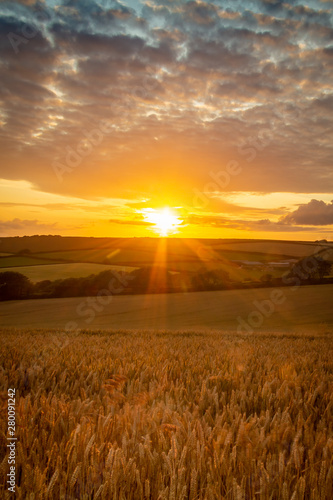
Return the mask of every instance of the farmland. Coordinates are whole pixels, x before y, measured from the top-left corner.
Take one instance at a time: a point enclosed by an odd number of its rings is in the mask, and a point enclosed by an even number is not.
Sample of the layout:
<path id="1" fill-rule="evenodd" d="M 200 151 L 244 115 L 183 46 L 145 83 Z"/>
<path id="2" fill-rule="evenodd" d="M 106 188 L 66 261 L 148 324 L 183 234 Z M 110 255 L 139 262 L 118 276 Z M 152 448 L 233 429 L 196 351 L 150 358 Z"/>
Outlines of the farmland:
<path id="1" fill-rule="evenodd" d="M 221 249 L 246 252 L 256 252 L 264 254 L 280 254 L 291 255 L 297 257 L 304 257 L 312 254 L 320 248 L 320 244 L 311 242 L 276 241 L 272 240 L 268 241 L 262 240 L 237 240 L 230 243 L 226 242 L 214 244 L 214 249 Z"/>
<path id="2" fill-rule="evenodd" d="M 33 257 L 31 256 L 27 256 L 9 255 L 11 256 L 0 257 L 0 270 L 8 268 L 18 267 L 37 266 L 45 264 L 49 264 L 56 263 L 60 262 L 56 259 L 42 259 L 37 256 Z"/>
<path id="3" fill-rule="evenodd" d="M 89 252 L 96 251 L 96 249 L 110 252 L 121 249 L 129 249 L 150 252 L 155 251 L 160 241 L 164 241 L 170 251 L 175 252 L 179 255 L 195 255 L 195 249 L 206 248 L 223 249 L 237 251 L 254 252 L 268 254 L 289 255 L 299 257 L 305 256 L 311 254 L 324 245 L 328 245 L 327 242 L 316 242 L 296 241 L 241 239 L 201 239 L 195 240 L 191 239 L 169 238 L 166 241 L 158 238 L 95 238 L 79 237 L 41 236 L 28 237 L 2 238 L 0 242 L 0 252 L 9 253 L 17 253 L 27 249 L 33 254 L 43 253 L 85 251 Z"/>
<path id="4" fill-rule="evenodd" d="M 21 273 L 28 277 L 33 283 L 45 280 L 56 280 L 60 277 L 62 278 L 60 279 L 85 277 L 90 275 L 99 273 L 106 270 L 113 270 L 129 272 L 136 268 L 125 266 L 116 266 L 99 264 L 83 263 L 60 263 L 58 264 L 43 264 L 43 265 L 12 267 L 5 270 Z M 3 272 L 5 269 L 1 269 Z"/>
<path id="5" fill-rule="evenodd" d="M 16 389 L 15 498 L 49 500 L 57 499 L 172 500 L 319 500 L 333 498 L 333 341 L 332 284 L 192 292 L 119 295 L 126 287 L 127 275 L 119 275 L 112 289 L 98 289 L 94 296 L 0 302 L 0 326 L 1 352 L 0 391 L 3 414 L 7 409 L 7 388 Z M 30 254 L 4 256 L 0 259 L 21 259 L 21 265 L 8 268 L 26 274 L 33 281 L 90 275 L 106 269 L 129 270 L 148 264 L 163 264 L 171 271 L 192 273 L 204 266 L 208 270 L 218 266 L 236 280 L 259 279 L 272 263 L 296 259 L 296 251 L 313 253 L 314 245 L 294 243 L 294 248 L 270 244 L 271 253 L 259 252 L 261 242 L 255 242 L 252 253 L 248 243 L 228 242 L 228 249 L 219 242 L 124 240 L 103 241 L 104 247 L 66 248 L 62 238 L 59 250 L 49 248 Z M 0 498 L 10 499 L 7 487 L 6 422 L 6 418 L 1 419 Z M 236 260 L 254 262 L 253 266 L 237 266 Z"/>
<path id="6" fill-rule="evenodd" d="M 65 335 L 58 330 L 1 330 L 1 394 L 6 398 L 8 386 L 16 389 L 17 440 L 16 453 L 16 498 L 59 499 L 171 499 L 176 500 L 265 499 L 328 499 L 333 497 L 333 343 L 332 332 L 288 334 L 277 333 L 246 335 L 224 332 L 142 331 L 94 331 Z M 11 498 L 5 488 L 8 466 L 3 445 L 0 460 L 0 490 L 2 498 Z M 1 436 L 5 445 L 6 421 L 1 419 Z"/>
<path id="7" fill-rule="evenodd" d="M 64 328 L 70 322 L 75 322 L 79 329 L 93 328 L 100 329 L 118 328 L 123 329 L 150 329 L 195 330 L 226 329 L 235 331 L 240 325 L 238 318 L 248 321 L 249 315 L 262 316 L 262 321 L 253 328 L 248 328 L 263 332 L 274 331 L 282 331 L 289 332 L 306 330 L 316 332 L 332 327 L 333 323 L 332 301 L 333 285 L 286 287 L 280 289 L 266 288 L 243 290 L 230 290 L 210 292 L 132 295 L 117 296 L 112 294 L 88 298 L 86 297 L 14 301 L 0 303 L 0 325 L 8 327 L 23 327 L 27 325 L 36 328 Z M 275 292 L 282 294 L 277 304 L 272 304 L 268 310 L 262 314 L 259 309 L 270 300 Z M 247 328 L 241 327 L 244 332 Z"/>
<path id="8" fill-rule="evenodd" d="M 259 282 L 262 277 L 268 274 L 273 278 L 280 278 L 289 266 L 300 258 L 314 254 L 326 247 L 333 247 L 329 244 L 306 242 L 295 242 L 267 240 L 205 240 L 142 238 L 70 238 L 39 236 L 41 237 L 5 238 L 0 241 L 0 249 L 6 250 L 0 260 L 1 271 L 13 270 L 24 274 L 33 281 L 63 279 L 69 277 L 84 277 L 108 268 L 99 266 L 110 266 L 108 269 L 132 269 L 147 266 L 165 266 L 170 272 L 182 273 L 190 276 L 203 270 L 219 270 L 228 274 L 230 281 L 237 283 L 248 282 Z M 6 251 L 17 252 L 6 256 Z"/>

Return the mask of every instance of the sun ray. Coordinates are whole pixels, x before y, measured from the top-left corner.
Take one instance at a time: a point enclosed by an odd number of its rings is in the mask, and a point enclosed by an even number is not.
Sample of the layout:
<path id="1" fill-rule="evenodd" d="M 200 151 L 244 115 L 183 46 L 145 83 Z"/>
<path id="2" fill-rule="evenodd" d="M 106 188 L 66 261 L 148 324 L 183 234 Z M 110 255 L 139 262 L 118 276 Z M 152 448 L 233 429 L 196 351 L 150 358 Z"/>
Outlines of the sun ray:
<path id="1" fill-rule="evenodd" d="M 140 211 L 143 216 L 145 221 L 152 224 L 152 228 L 158 235 L 162 237 L 166 237 L 177 232 L 179 226 L 184 222 L 179 217 L 173 210 L 168 207 L 161 209 L 156 209 L 150 208 L 144 209 Z"/>

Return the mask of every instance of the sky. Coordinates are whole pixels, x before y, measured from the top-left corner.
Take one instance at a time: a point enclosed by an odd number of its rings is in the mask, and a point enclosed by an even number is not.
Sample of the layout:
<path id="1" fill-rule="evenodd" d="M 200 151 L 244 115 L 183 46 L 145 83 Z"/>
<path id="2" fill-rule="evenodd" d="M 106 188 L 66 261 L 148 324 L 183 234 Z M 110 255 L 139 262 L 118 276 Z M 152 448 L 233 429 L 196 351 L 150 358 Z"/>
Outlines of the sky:
<path id="1" fill-rule="evenodd" d="M 118 237 L 167 235 L 199 238 L 257 238 L 301 240 L 332 239 L 333 225 L 333 24 L 333 2 L 324 0 L 244 0 L 187 1 L 183 0 L 43 0 L 0 1 L 0 237 L 19 235 L 50 234 Z M 159 230 L 158 221 L 166 218 L 170 225 Z"/>

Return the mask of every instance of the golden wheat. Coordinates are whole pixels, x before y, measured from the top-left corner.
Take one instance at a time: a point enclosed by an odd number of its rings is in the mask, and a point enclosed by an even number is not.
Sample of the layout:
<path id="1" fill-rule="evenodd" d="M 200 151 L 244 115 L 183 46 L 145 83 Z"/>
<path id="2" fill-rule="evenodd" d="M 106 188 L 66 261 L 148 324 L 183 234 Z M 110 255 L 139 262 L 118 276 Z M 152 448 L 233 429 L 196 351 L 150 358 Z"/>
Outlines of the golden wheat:
<path id="1" fill-rule="evenodd" d="M 333 498 L 333 336 L 328 333 L 316 336 L 271 334 L 247 336 L 217 333 L 86 332 L 68 337 L 62 348 L 52 341 L 56 334 L 43 331 L 2 330 L 1 335 L 1 366 L 0 377 L 2 416 L 6 415 L 8 387 L 16 388 L 17 447 L 16 452 L 16 499 L 56 499 L 172 500 L 254 499 L 319 500 Z M 10 498 L 6 485 L 8 466 L 6 459 L 6 417 L 1 420 L 0 493 L 3 498 Z"/>

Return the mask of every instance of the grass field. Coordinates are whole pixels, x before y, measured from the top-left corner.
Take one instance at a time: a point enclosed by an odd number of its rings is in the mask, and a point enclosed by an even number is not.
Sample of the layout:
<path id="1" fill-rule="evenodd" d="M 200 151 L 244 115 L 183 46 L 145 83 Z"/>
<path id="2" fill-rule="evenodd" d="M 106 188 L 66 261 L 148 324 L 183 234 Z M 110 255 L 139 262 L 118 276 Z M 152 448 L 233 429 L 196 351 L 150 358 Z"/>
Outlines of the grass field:
<path id="1" fill-rule="evenodd" d="M 4 302 L 0 303 L 0 326 L 24 327 L 28 325 L 35 328 L 64 328 L 68 322 L 75 322 L 78 328 L 96 328 L 101 329 L 118 328 L 162 330 L 167 329 L 179 330 L 222 329 L 236 330 L 240 324 L 239 318 L 247 322 L 254 331 L 285 331 L 289 332 L 307 330 L 317 332 L 333 326 L 333 316 L 332 303 L 333 285 L 287 287 L 280 289 L 282 295 L 279 303 L 268 305 L 267 301 L 272 302 L 272 295 L 276 289 L 268 288 L 206 292 L 119 296 L 115 295 L 87 298 L 48 299 Z M 268 314 L 261 312 L 255 304 L 260 304 L 259 308 L 266 307 Z M 256 326 L 251 326 L 253 314 Z"/>
<path id="2" fill-rule="evenodd" d="M 131 265 L 91 263 L 87 262 L 76 262 L 58 263 L 50 264 L 47 260 L 43 260 L 41 265 L 37 259 L 35 264 L 24 265 L 8 267 L 0 267 L 0 272 L 4 272 L 8 271 L 21 273 L 28 277 L 33 283 L 44 280 L 56 280 L 58 279 L 86 277 L 92 274 L 97 274 L 105 270 L 116 269 L 114 270 L 129 272 L 140 267 L 147 265 L 153 265 L 154 262 L 152 258 L 151 260 L 135 262 L 133 260 Z M 222 260 L 213 260 L 209 262 L 194 261 L 188 262 L 176 261 L 169 263 L 163 260 L 154 263 L 165 266 L 171 271 L 192 274 L 204 270 L 222 270 L 228 273 L 229 279 L 236 282 L 242 282 L 247 280 L 254 281 L 259 281 L 263 275 L 269 273 L 274 278 L 280 277 L 286 272 L 286 268 L 269 268 L 265 267 L 251 268 L 241 268 L 233 266 L 229 263 Z"/>
<path id="3" fill-rule="evenodd" d="M 268 266 L 240 267 L 234 265 L 224 260 L 212 260 L 204 262 L 199 261 L 195 263 L 191 262 L 177 262 L 169 263 L 167 266 L 170 271 L 179 272 L 185 272 L 189 274 L 193 274 L 197 272 L 212 270 L 216 271 L 221 270 L 227 273 L 230 281 L 241 282 L 248 280 L 253 281 L 259 281 L 262 276 L 269 273 L 274 279 L 283 276 L 286 272 L 287 268 L 272 268 Z"/>
<path id="4" fill-rule="evenodd" d="M 245 240 L 243 241 L 235 241 L 231 243 L 225 242 L 217 243 L 213 245 L 214 249 L 250 252 L 257 252 L 265 254 L 273 254 L 293 256 L 298 258 L 307 256 L 313 254 L 321 248 L 321 245 L 311 242 L 273 241 L 257 241 Z"/>
<path id="5" fill-rule="evenodd" d="M 57 258 L 48 260 L 46 260 L 37 256 L 36 257 L 16 256 L 9 256 L 0 258 L 0 270 L 2 271 L 7 268 L 34 266 L 38 266 L 46 264 L 55 264 L 59 262 Z"/>
<path id="6" fill-rule="evenodd" d="M 42 252 L 92 250 L 97 249 L 111 251 L 121 248 L 126 249 L 134 248 L 141 251 L 152 251 L 158 244 L 159 238 L 98 238 L 76 237 L 44 236 L 31 236 L 33 237 L 15 238 L 2 238 L 0 242 L 0 251 L 3 252 L 15 253 L 27 249 L 34 253 Z M 280 254 L 301 257 L 312 253 L 321 245 L 314 242 L 298 241 L 265 240 L 241 239 L 202 239 L 192 240 L 177 238 L 168 238 L 167 245 L 170 250 L 178 254 L 184 253 L 188 254 L 190 248 L 201 246 L 211 247 L 216 249 L 221 248 L 231 249 L 230 250 Z"/>
<path id="7" fill-rule="evenodd" d="M 74 278 L 85 277 L 93 274 L 97 274 L 103 271 L 108 270 L 127 271 L 129 272 L 136 267 L 106 265 L 100 264 L 78 263 L 69 263 L 61 264 L 48 264 L 6 268 L 2 268 L 1 272 L 9 271 L 16 272 L 26 275 L 33 283 L 44 280 L 53 280 L 69 278 Z"/>
<path id="8" fill-rule="evenodd" d="M 305 329 L 301 334 L 269 334 L 241 335 L 218 332 L 181 332 L 111 331 L 64 335 L 57 331 L 31 330 L 1 330 L 0 381 L 3 415 L 7 414 L 7 388 L 16 388 L 16 498 L 20 499 L 191 500 L 302 500 L 328 500 L 333 498 L 333 333 L 309 335 Z M 2 444 L 0 459 L 0 492 L 3 499 L 13 498 L 5 488 L 8 471 L 6 448 L 6 418 L 2 418 L 0 424 Z"/>
<path id="9" fill-rule="evenodd" d="M 170 239 L 167 241 L 155 240 L 119 239 L 110 247 L 83 249 L 73 249 L 66 251 L 60 251 L 46 252 L 39 255 L 48 258 L 92 262 L 102 262 L 107 258 L 116 263 L 152 263 L 158 259 L 165 258 L 169 263 L 178 262 L 189 262 L 204 261 L 223 257 L 232 260 L 253 260 L 264 262 L 279 260 L 292 257 L 297 258 L 310 255 L 322 247 L 314 243 L 298 243 L 278 241 L 238 241 L 230 242 L 226 240 L 187 240 L 183 239 L 177 240 Z"/>
<path id="10" fill-rule="evenodd" d="M 159 254 L 156 249 L 142 250 L 134 248 L 128 249 L 117 249 L 110 251 L 110 249 L 82 250 L 62 252 L 50 252 L 39 254 L 42 257 L 50 259 L 61 260 L 102 263 L 107 259 L 114 263 L 139 264 L 152 264 L 158 262 L 173 264 L 178 262 L 183 263 L 200 263 L 208 261 L 221 259 L 258 261 L 263 263 L 290 258 L 293 255 L 269 254 L 256 252 L 232 250 L 220 248 L 213 250 L 210 246 L 206 249 L 199 247 L 195 253 L 190 249 L 186 252 L 176 254 L 172 252 L 168 252 Z"/>
<path id="11" fill-rule="evenodd" d="M 287 268 L 270 267 L 271 262 L 291 261 L 318 252 L 324 245 L 312 242 L 295 242 L 268 240 L 212 240 L 140 238 L 72 238 L 50 237 L 32 237 L 30 238 L 4 238 L 0 243 L 5 250 L 20 250 L 22 246 L 27 251 L 33 252 L 29 255 L 11 255 L 0 257 L 0 268 L 23 273 L 33 281 L 62 279 L 68 277 L 84 277 L 108 268 L 107 267 L 93 268 L 94 264 L 102 266 L 119 266 L 123 269 L 131 270 L 140 267 L 156 265 L 167 267 L 169 271 L 191 274 L 197 273 L 203 270 L 222 270 L 227 273 L 231 282 L 258 282 L 265 275 L 270 274 L 274 278 L 279 278 L 286 272 Z M 246 262 L 258 262 L 258 267 L 246 265 Z M 50 264 L 58 264 L 57 268 Z"/>

